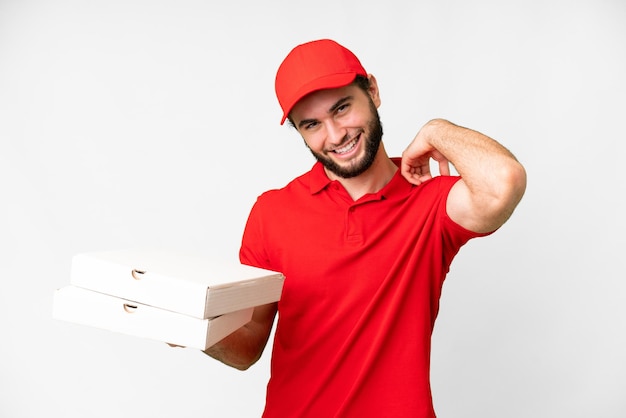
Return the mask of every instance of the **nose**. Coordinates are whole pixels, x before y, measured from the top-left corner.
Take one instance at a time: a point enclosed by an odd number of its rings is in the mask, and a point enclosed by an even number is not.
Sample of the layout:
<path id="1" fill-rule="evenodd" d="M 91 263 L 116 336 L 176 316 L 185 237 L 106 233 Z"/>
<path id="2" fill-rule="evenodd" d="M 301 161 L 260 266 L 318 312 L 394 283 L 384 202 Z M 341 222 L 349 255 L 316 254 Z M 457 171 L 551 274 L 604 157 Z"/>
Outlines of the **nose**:
<path id="1" fill-rule="evenodd" d="M 338 124 L 335 120 L 328 122 L 326 127 L 327 135 L 327 142 L 332 145 L 335 146 L 342 144 L 345 140 L 348 134 L 346 129 Z"/>

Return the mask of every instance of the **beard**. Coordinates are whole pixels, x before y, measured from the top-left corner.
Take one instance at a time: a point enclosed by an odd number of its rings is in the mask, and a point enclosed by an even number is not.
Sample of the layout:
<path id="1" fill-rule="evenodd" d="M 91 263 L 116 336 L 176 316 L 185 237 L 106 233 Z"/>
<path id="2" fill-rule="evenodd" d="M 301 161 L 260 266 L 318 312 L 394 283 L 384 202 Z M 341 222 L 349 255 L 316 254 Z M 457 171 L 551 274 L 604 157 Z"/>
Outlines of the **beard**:
<path id="1" fill-rule="evenodd" d="M 382 124 L 377 110 L 373 102 L 370 101 L 371 118 L 367 124 L 368 135 L 360 139 L 364 141 L 365 153 L 359 160 L 352 161 L 349 165 L 340 165 L 329 157 L 320 153 L 315 152 L 311 150 L 314 157 L 328 170 L 337 176 L 343 178 L 353 178 L 365 172 L 373 164 L 382 140 L 383 133 Z M 351 139 L 347 133 L 341 144 L 348 143 Z"/>

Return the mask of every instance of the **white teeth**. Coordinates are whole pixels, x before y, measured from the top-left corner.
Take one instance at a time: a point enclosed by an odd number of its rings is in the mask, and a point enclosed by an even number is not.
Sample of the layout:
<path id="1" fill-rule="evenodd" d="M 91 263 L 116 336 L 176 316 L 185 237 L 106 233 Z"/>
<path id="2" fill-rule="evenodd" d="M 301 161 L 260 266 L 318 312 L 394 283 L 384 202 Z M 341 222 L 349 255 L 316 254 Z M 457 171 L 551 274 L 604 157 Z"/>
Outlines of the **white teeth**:
<path id="1" fill-rule="evenodd" d="M 338 154 L 342 154 L 347 152 L 351 150 L 356 144 L 356 137 L 354 140 L 349 143 L 345 146 L 341 148 L 335 149 L 334 152 Z"/>

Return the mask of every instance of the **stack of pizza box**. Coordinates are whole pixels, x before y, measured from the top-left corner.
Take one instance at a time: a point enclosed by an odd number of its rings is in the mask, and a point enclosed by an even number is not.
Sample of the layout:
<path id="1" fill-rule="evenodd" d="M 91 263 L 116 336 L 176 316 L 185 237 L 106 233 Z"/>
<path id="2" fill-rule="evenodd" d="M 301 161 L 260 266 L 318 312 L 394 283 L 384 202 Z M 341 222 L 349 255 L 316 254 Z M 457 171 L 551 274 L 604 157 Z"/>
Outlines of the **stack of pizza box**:
<path id="1" fill-rule="evenodd" d="M 55 291 L 53 307 L 53 318 L 165 342 L 176 345 L 205 350 L 250 321 L 255 306 L 276 302 L 280 298 L 285 277 L 281 273 L 221 260 L 214 260 L 195 254 L 153 249 L 133 249 L 125 250 L 78 253 L 72 258 L 70 284 Z"/>

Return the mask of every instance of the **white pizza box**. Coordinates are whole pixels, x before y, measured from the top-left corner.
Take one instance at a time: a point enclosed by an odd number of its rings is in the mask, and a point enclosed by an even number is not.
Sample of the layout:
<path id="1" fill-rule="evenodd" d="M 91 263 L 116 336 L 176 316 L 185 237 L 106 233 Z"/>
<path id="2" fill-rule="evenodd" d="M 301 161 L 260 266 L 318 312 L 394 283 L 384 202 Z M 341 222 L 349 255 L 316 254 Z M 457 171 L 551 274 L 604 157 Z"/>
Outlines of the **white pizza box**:
<path id="1" fill-rule="evenodd" d="M 205 319 L 248 308 L 278 301 L 281 295 L 284 277 L 281 273 L 249 266 L 236 262 L 214 259 L 196 254 L 156 249 L 131 249 L 125 250 L 90 252 L 75 255 L 72 260 L 70 284 L 136 302 L 192 316 L 198 318 Z"/>
<path id="2" fill-rule="evenodd" d="M 204 350 L 208 348 L 250 321 L 254 308 L 248 308 L 226 314 L 210 319 L 201 319 L 119 298 L 71 285 L 56 290 L 54 294 L 53 313 L 53 318 L 65 321 L 94 327 L 125 334 L 164 342 L 177 345 Z"/>

